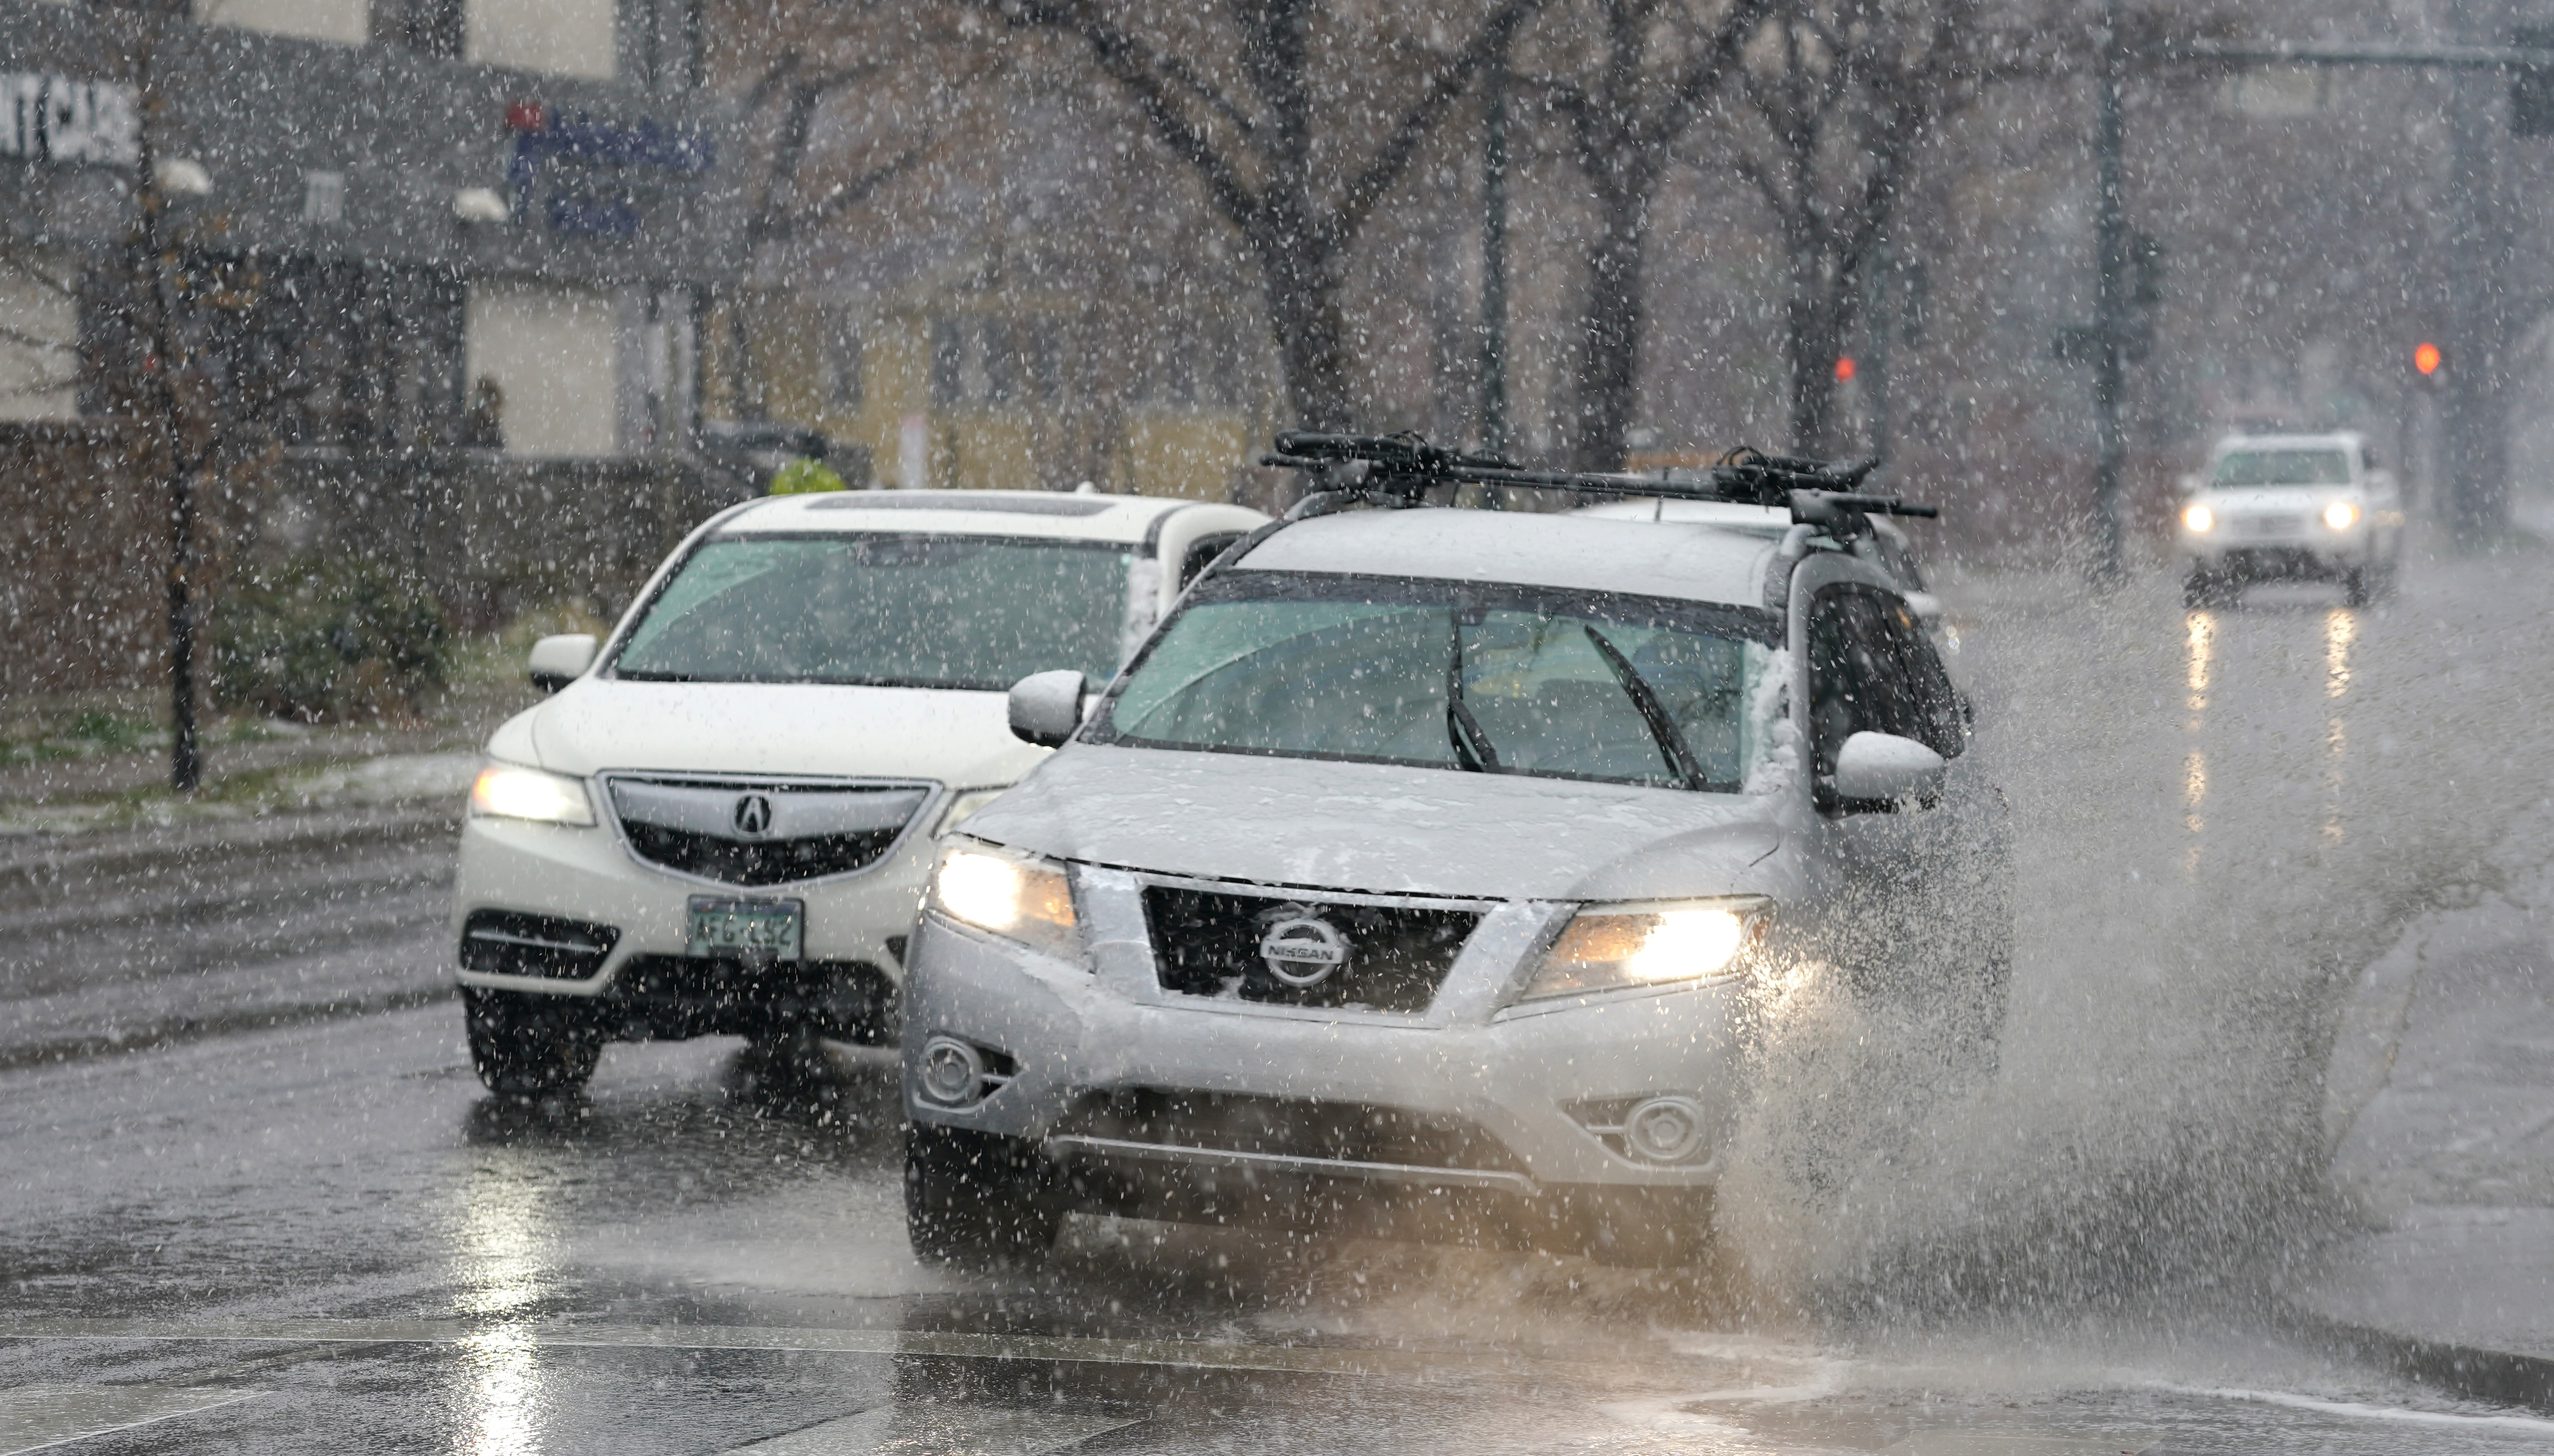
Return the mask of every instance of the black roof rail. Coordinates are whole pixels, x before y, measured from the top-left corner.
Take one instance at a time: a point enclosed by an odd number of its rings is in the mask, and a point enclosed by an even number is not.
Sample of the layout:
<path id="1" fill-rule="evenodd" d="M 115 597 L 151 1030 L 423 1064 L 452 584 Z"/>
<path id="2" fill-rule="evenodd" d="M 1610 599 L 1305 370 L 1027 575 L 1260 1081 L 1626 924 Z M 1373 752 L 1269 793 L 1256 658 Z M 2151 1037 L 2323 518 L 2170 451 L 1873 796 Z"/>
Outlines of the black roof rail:
<path id="1" fill-rule="evenodd" d="M 1790 509 L 1793 520 L 1843 540 L 1866 533 L 1871 514 L 1933 518 L 1938 508 L 1855 491 L 1878 463 L 1875 458 L 1841 464 L 1771 455 L 1742 446 L 1708 468 L 1652 475 L 1532 470 L 1495 455 L 1472 454 L 1435 445 L 1415 433 L 1377 436 L 1283 430 L 1260 464 L 1318 473 L 1325 486 L 1294 507 L 1290 519 L 1320 514 L 1360 504 L 1418 506 L 1432 488 L 1469 484 L 1560 491 L 1602 497 L 1703 501 Z"/>

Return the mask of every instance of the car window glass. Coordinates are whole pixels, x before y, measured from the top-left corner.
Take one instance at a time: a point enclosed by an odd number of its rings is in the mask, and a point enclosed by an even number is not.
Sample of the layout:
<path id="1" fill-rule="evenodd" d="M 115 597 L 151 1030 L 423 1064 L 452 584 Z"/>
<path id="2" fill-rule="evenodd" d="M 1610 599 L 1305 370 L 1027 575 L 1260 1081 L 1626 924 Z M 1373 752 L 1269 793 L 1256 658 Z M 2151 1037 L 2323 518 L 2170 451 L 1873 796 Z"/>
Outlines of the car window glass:
<path id="1" fill-rule="evenodd" d="M 2348 455 L 2339 448 L 2240 449 L 2221 458 L 2212 481 L 2217 488 L 2291 486 L 2346 485 L 2351 481 Z"/>
<path id="2" fill-rule="evenodd" d="M 1877 645 L 1888 661 L 1890 688 L 1885 712 L 1895 727 L 1883 729 L 1922 742 L 1947 758 L 1957 756 L 1966 744 L 1966 719 L 1957 693 L 1920 623 L 1901 600 L 1881 595 L 1857 593 Z"/>
<path id="3" fill-rule="evenodd" d="M 1810 727 L 1814 773 L 1821 777 L 1833 773 L 1835 754 L 1854 732 L 1877 731 L 1913 738 L 1951 758 L 1964 746 L 1965 725 L 1957 693 L 1912 613 L 1894 596 L 1849 586 L 1822 594 L 1813 607 L 1809 623 Z"/>
<path id="4" fill-rule="evenodd" d="M 1382 760 L 1435 767 L 1465 766 L 1454 745 L 1452 667 L 1460 653 L 1460 697 L 1499 771 L 1643 784 L 1683 784 L 1684 779 L 1622 672 L 1631 674 L 1698 769 L 1702 786 L 1730 792 L 1742 783 L 1769 734 L 1753 718 L 1772 653 L 1766 645 L 1650 616 L 1539 605 L 1481 606 L 1451 600 L 1466 590 L 1449 582 L 1397 588 L 1432 600 L 1231 600 L 1193 602 L 1172 621 L 1105 711 L 1103 730 L 1124 741 L 1166 746 Z M 1341 578 L 1318 591 L 1356 592 L 1354 579 Z"/>
<path id="5" fill-rule="evenodd" d="M 614 662 L 613 675 L 624 679 L 742 682 L 802 682 L 1002 690 L 1033 672 L 1070 666 L 1103 679 L 1116 668 L 1129 559 L 1123 547 L 913 533 L 866 533 L 857 535 L 713 539 L 697 548 L 650 604 Z"/>
<path id="6" fill-rule="evenodd" d="M 1178 578 L 1179 585 L 1184 588 L 1188 585 L 1240 536 L 1239 532 L 1222 532 L 1202 537 L 1186 549 Z"/>

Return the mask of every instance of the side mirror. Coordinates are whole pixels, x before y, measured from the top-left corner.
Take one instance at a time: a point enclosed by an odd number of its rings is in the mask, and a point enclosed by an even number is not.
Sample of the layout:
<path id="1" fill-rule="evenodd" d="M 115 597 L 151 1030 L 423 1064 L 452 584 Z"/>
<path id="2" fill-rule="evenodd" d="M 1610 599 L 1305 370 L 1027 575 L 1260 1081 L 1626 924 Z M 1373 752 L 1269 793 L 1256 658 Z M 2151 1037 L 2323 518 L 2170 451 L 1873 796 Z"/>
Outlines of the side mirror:
<path id="1" fill-rule="evenodd" d="M 1930 629 L 1940 623 L 1944 614 L 1944 608 L 1939 598 L 1930 592 L 1916 591 L 1904 593 L 1904 599 L 1910 611 L 1923 627 Z"/>
<path id="2" fill-rule="evenodd" d="M 590 669 L 596 657 L 599 645 L 597 637 L 591 634 L 577 633 L 546 636 L 535 642 L 528 656 L 528 676 L 532 686 L 546 693 L 554 693 Z"/>
<path id="3" fill-rule="evenodd" d="M 1079 728 L 1090 693 L 1088 681 L 1080 670 L 1062 669 L 1032 674 L 1013 685 L 1008 694 L 1007 709 L 1010 730 L 1020 739 L 1039 746 L 1056 747 L 1069 740 Z"/>
<path id="4" fill-rule="evenodd" d="M 1946 759 L 1924 744 L 1903 736 L 1862 730 L 1849 736 L 1839 751 L 1830 784 L 1836 797 L 1848 801 L 1923 801 L 1938 795 L 1946 769 Z"/>

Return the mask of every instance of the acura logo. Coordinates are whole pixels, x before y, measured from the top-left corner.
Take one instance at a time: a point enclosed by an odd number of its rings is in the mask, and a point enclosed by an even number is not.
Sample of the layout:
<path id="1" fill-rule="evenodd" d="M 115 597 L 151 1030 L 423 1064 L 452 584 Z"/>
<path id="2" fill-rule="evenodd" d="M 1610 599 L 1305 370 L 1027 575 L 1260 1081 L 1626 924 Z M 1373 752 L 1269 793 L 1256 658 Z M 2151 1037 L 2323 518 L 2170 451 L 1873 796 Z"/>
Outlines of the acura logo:
<path id="1" fill-rule="evenodd" d="M 1299 989 L 1308 989 L 1324 981 L 1348 961 L 1350 947 L 1345 937 L 1327 921 L 1299 909 L 1284 916 L 1268 928 L 1259 942 L 1258 951 L 1270 973 L 1283 984 Z"/>
<path id="2" fill-rule="evenodd" d="M 739 834 L 748 838 L 758 838 L 770 830 L 772 809 L 769 799 L 762 793 L 744 794 L 737 800 L 733 813 L 733 824 Z"/>

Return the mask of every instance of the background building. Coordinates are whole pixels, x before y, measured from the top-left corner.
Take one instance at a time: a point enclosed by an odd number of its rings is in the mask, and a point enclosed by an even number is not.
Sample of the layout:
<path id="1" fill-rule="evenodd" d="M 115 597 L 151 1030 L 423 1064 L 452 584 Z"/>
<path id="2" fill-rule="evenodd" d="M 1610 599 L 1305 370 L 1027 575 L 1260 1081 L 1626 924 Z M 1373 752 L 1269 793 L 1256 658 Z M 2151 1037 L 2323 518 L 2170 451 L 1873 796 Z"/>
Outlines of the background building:
<path id="1" fill-rule="evenodd" d="M 353 552 L 413 568 L 465 616 L 498 613 L 526 580 L 613 577 L 653 556 L 722 479 L 696 452 L 698 328 L 713 295 L 739 276 L 729 109 L 703 92 L 698 13 L 675 0 L 206 0 L 186 12 L 0 0 L 0 453 L 1 578 L 12 620 L 65 622 L 57 654 L 12 660 L 0 692 L 66 688 L 127 665 L 147 677 L 169 535 L 132 400 L 139 381 L 164 366 L 136 324 L 149 271 L 137 253 L 146 154 L 175 263 L 176 308 L 205 430 L 221 443 L 207 487 L 208 549 L 215 573 L 255 553 Z"/>

